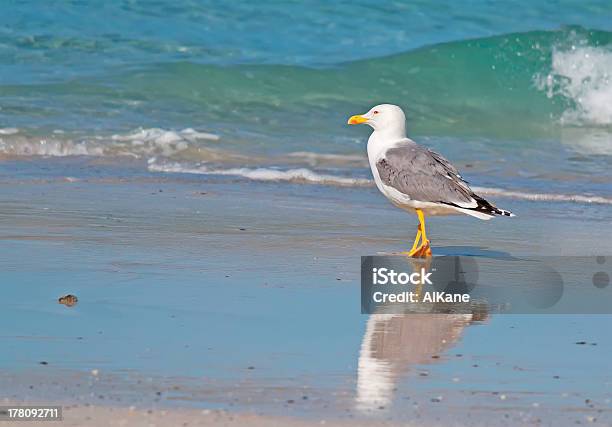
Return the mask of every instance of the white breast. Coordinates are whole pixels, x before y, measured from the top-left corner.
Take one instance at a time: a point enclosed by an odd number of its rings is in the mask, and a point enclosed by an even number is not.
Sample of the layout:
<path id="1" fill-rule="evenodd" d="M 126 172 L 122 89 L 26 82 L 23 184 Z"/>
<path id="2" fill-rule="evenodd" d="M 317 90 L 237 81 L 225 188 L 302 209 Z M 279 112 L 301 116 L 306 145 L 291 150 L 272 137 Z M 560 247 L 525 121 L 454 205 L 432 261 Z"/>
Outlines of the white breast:
<path id="1" fill-rule="evenodd" d="M 377 132 L 373 132 L 369 138 L 367 148 L 369 164 L 376 184 L 379 190 L 395 205 L 402 208 L 412 208 L 410 198 L 406 195 L 400 192 L 395 189 L 384 184 L 381 179 L 376 165 L 379 160 L 384 157 L 387 150 L 398 145 L 399 141 L 391 142 L 384 141 L 378 138 Z"/>

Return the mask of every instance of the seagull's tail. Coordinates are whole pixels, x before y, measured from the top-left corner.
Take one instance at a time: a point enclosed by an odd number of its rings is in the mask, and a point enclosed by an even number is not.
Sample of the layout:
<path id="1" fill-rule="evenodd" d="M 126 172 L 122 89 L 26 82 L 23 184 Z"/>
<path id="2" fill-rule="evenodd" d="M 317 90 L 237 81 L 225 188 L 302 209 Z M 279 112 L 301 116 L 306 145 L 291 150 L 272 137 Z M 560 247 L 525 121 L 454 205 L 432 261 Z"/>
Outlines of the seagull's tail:
<path id="1" fill-rule="evenodd" d="M 496 216 L 501 216 L 512 217 L 517 216 L 509 211 L 498 208 L 481 197 L 474 194 L 472 194 L 472 198 L 473 198 L 477 205 L 474 207 L 466 207 L 462 206 L 452 203 L 444 203 L 454 206 L 458 210 L 463 213 L 476 217 L 480 219 L 487 220 L 492 218 Z"/>
<path id="2" fill-rule="evenodd" d="M 502 216 L 513 217 L 516 215 L 511 212 L 506 210 L 500 209 L 495 206 L 479 196 L 473 195 L 473 198 L 477 201 L 477 206 L 469 210 L 471 210 L 493 216 Z"/>
<path id="3" fill-rule="evenodd" d="M 499 215 L 511 217 L 515 217 L 516 215 L 513 213 L 509 211 L 501 209 L 495 208 L 495 213 Z"/>

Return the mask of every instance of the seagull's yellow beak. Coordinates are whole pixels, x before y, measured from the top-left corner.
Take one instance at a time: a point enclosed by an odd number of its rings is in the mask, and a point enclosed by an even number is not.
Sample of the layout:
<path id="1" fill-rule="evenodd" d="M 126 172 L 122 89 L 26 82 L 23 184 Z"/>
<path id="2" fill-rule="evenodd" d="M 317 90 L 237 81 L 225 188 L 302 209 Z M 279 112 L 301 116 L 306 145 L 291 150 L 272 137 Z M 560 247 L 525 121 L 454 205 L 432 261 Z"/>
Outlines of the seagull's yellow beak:
<path id="1" fill-rule="evenodd" d="M 366 123 L 369 120 L 361 115 L 354 115 L 349 118 L 348 123 L 350 125 L 354 125 Z"/>

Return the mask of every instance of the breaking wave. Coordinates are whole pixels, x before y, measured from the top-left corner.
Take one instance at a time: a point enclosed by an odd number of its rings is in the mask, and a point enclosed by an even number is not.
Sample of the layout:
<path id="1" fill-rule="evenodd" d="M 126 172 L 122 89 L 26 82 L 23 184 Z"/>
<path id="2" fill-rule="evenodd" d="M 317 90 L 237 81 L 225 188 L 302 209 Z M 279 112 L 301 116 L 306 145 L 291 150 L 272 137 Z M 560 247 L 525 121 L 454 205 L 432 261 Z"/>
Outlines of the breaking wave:
<path id="1" fill-rule="evenodd" d="M 306 142 L 339 134 L 347 114 L 361 111 L 376 103 L 387 102 L 404 106 L 408 113 L 409 125 L 414 134 L 442 136 L 480 136 L 515 140 L 525 137 L 557 136 L 560 126 L 612 126 L 612 84 L 610 80 L 612 61 L 612 32 L 575 27 L 565 27 L 554 31 L 535 31 L 456 41 L 426 46 L 399 54 L 317 67 L 293 65 L 255 64 L 214 65 L 186 60 L 159 62 L 134 69 L 129 67 L 93 78 L 83 75 L 74 80 L 22 85 L 0 84 L 0 93 L 6 94 L 0 114 L 2 126 L 23 128 L 42 126 L 66 128 L 76 123 L 94 123 L 97 128 L 118 129 L 139 124 L 162 123 L 209 123 L 224 134 L 261 135 L 265 145 L 285 144 L 290 137 L 295 150 L 303 150 Z"/>
<path id="2" fill-rule="evenodd" d="M 601 47 L 594 47 L 586 45 L 582 41 L 567 48 L 563 47 L 553 47 L 551 69 L 549 73 L 536 75 L 535 80 L 537 87 L 546 93 L 547 97 L 561 96 L 569 100 L 571 104 L 561 115 L 560 120 L 563 124 L 576 125 L 590 125 L 601 126 L 612 125 L 612 45 Z"/>

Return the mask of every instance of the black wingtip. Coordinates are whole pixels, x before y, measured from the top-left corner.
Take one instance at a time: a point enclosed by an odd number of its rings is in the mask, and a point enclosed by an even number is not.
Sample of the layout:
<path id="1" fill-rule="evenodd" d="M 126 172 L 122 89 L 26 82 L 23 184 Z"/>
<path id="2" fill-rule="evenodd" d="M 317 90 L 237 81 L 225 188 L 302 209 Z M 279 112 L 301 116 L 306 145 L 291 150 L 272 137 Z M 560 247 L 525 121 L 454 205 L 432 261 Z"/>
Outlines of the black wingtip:
<path id="1" fill-rule="evenodd" d="M 516 216 L 512 212 L 497 208 L 486 200 L 480 197 L 474 197 L 477 203 L 477 207 L 470 209 L 472 210 L 492 215 L 512 217 Z"/>

